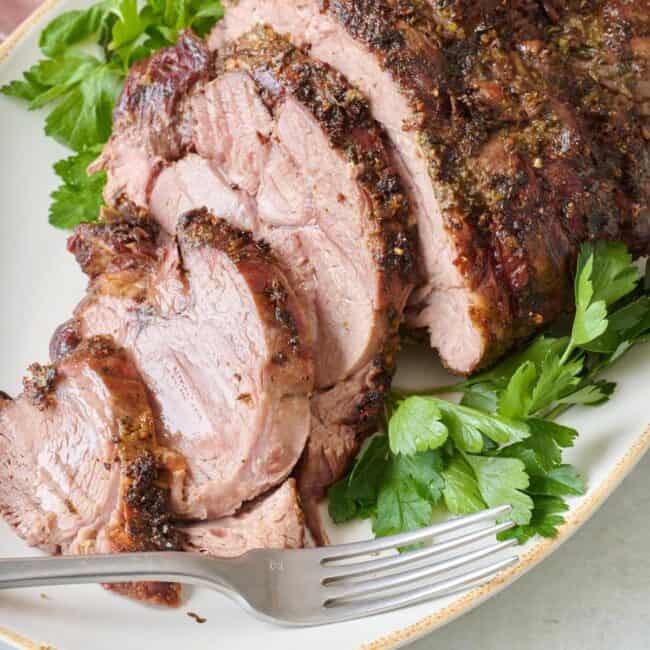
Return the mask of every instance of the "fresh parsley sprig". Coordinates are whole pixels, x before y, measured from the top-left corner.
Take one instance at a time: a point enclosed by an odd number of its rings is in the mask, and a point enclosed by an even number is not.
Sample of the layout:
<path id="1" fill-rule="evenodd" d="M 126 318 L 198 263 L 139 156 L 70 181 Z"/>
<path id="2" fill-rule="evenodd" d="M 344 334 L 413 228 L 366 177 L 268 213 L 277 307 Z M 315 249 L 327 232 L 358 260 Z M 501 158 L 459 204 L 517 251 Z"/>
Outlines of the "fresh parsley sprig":
<path id="1" fill-rule="evenodd" d="M 623 244 L 602 242 L 581 247 L 575 283 L 575 316 L 568 336 L 539 335 L 528 347 L 508 357 L 493 368 L 443 390 L 462 394 L 459 404 L 431 395 L 394 395 L 387 416 L 386 433 L 375 436 L 353 466 L 352 472 L 330 489 L 330 513 L 336 523 L 358 517 L 372 519 L 375 534 L 381 536 L 429 525 L 435 508 L 443 508 L 453 514 L 465 514 L 509 502 L 516 527 L 501 536 L 517 538 L 522 543 L 536 535 L 554 537 L 568 507 L 563 498 L 584 493 L 585 486 L 575 467 L 562 462 L 562 450 L 572 446 L 578 432 L 552 420 L 574 404 L 593 406 L 607 402 L 616 384 L 598 378 L 598 374 L 621 358 L 632 346 L 650 340 L 650 264 L 643 279 Z"/>
<path id="2" fill-rule="evenodd" d="M 49 216 L 50 224 L 62 228 L 71 228 L 82 221 L 94 221 L 97 217 L 106 175 L 100 174 L 90 180 L 82 171 L 92 159 L 89 152 L 97 154 L 98 148 L 110 137 L 112 126 L 112 112 L 129 69 L 136 61 L 163 47 L 175 43 L 179 32 L 184 29 L 192 29 L 199 35 L 205 35 L 224 14 L 220 0 L 147 0 L 143 3 L 136 0 L 102 0 L 83 10 L 67 11 L 51 20 L 40 35 L 39 45 L 44 57 L 23 74 L 23 79 L 14 81 L 0 89 L 3 94 L 26 101 L 30 110 L 49 107 L 45 123 L 46 134 L 74 151 L 77 155 L 55 164 L 55 171 L 62 181 L 61 187 L 53 193 Z"/>

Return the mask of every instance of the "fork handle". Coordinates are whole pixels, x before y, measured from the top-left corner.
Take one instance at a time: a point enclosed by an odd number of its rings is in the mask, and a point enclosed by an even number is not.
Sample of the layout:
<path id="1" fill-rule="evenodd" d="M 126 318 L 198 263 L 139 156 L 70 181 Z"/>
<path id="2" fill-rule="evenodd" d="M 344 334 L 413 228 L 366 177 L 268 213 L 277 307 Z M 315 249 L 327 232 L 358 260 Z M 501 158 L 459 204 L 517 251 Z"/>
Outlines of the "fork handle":
<path id="1" fill-rule="evenodd" d="M 105 555 L 71 556 L 0 559 L 0 589 L 91 583 L 111 583 L 145 581 L 179 582 L 212 588 L 230 595 L 235 591 L 227 576 L 236 568 L 237 559 L 224 561 L 195 554 L 176 552 L 144 552 Z"/>

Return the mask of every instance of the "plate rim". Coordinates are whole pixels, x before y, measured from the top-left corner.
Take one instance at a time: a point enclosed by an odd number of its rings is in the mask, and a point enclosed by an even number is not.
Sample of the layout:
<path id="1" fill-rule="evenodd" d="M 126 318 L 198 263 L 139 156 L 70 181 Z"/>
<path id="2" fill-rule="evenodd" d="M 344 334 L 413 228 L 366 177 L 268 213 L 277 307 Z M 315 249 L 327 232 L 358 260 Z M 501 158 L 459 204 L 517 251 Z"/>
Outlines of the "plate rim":
<path id="1" fill-rule="evenodd" d="M 504 571 L 488 582 L 460 596 L 446 607 L 411 624 L 361 645 L 359 650 L 392 650 L 413 642 L 468 612 L 502 590 L 536 566 L 568 540 L 597 510 L 643 457 L 650 447 L 650 424 L 628 448 L 628 449 L 608 474 L 597 486 L 589 497 L 585 499 L 567 516 L 564 524 L 559 527 L 557 537 L 550 539 L 543 539 L 522 555 L 516 565 Z M 44 0 L 0 45 L 0 66 L 43 17 L 65 0 Z M 0 628 L 0 640 L 20 650 L 53 650 L 52 646 L 31 640 L 6 628 Z"/>

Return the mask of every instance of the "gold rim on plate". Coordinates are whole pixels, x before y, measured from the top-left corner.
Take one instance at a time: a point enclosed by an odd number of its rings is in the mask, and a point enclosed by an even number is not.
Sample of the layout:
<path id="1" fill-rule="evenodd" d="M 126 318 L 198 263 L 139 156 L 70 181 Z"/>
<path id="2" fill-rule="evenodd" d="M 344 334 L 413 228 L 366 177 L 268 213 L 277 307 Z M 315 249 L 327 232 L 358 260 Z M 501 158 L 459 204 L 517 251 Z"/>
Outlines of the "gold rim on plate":
<path id="1" fill-rule="evenodd" d="M 543 540 L 521 556 L 520 561 L 513 567 L 501 573 L 489 582 L 462 595 L 445 608 L 421 619 L 413 624 L 360 646 L 359 650 L 390 650 L 407 643 L 412 642 L 439 627 L 466 613 L 503 589 L 543 560 L 574 534 L 583 523 L 593 515 L 606 499 L 641 459 L 650 446 L 650 426 L 630 447 L 625 454 L 589 497 L 567 516 L 565 523 L 560 528 L 556 538 Z M 24 22 L 20 24 L 0 46 L 0 64 L 38 22 L 47 13 L 64 0 L 45 0 Z M 54 650 L 51 646 L 34 642 L 0 626 L 0 639 L 21 650 Z"/>

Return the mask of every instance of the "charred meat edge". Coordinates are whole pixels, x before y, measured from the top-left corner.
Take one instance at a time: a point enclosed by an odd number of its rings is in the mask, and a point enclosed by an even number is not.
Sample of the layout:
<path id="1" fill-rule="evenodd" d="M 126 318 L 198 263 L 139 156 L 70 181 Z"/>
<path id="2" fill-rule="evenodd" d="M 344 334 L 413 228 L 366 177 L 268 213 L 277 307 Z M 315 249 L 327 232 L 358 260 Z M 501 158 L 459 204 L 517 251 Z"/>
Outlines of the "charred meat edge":
<path id="1" fill-rule="evenodd" d="M 554 114 L 542 115 L 540 128 L 515 133 L 515 151 L 523 157 L 523 166 L 514 177 L 499 174 L 475 175 L 475 157 L 492 135 L 501 136 L 500 130 L 511 128 L 507 123 L 492 123 L 466 99 L 471 93 L 466 84 L 468 50 L 485 48 L 485 37 L 478 29 L 475 40 L 458 37 L 450 42 L 441 31 L 459 31 L 448 21 L 443 30 L 430 2 L 422 0 L 328 0 L 323 7 L 343 25 L 352 37 L 366 46 L 393 77 L 417 117 L 405 127 L 416 132 L 443 215 L 447 232 L 459 251 L 455 262 L 469 289 L 481 298 L 480 306 L 473 307 L 473 320 L 486 342 L 486 353 L 479 365 L 485 365 L 502 355 L 511 345 L 557 317 L 567 306 L 571 293 L 568 277 L 579 243 L 590 238 L 622 238 L 621 225 L 627 222 L 610 195 L 607 180 L 591 156 L 589 132 L 577 156 L 568 151 L 566 168 L 583 184 L 577 192 L 564 188 L 562 182 L 552 188 L 553 177 L 544 172 L 544 150 L 553 151 L 561 128 Z M 534 242 L 548 246 L 547 237 L 552 240 L 543 264 L 534 256 Z M 536 210 L 543 214 L 551 200 L 553 213 L 548 219 L 549 229 L 536 222 Z M 542 189 L 527 202 L 527 190 L 541 184 Z M 640 233 L 647 231 L 647 214 L 639 226 Z M 443 56 L 443 65 L 432 56 L 433 51 Z M 593 222 L 592 214 L 601 215 L 606 221 Z M 555 266 L 564 272 L 550 272 Z M 426 38 L 412 38 L 415 33 Z"/>
<path id="2" fill-rule="evenodd" d="M 181 550 L 183 545 L 182 534 L 174 527 L 169 506 L 168 470 L 170 465 L 178 467 L 184 463 L 177 453 L 157 446 L 153 416 L 148 402 L 142 403 L 138 394 L 130 394 L 125 407 L 115 400 L 112 405 L 118 419 L 118 433 L 113 441 L 116 446 L 116 458 L 120 464 L 120 490 L 118 500 L 119 519 L 106 530 L 114 552 Z M 118 385 L 125 372 L 132 376 L 131 364 L 124 349 L 116 347 L 111 337 L 95 336 L 85 340 L 69 335 L 65 340 L 69 346 L 65 352 L 60 349 L 55 363 L 50 365 L 33 364 L 30 368 L 30 376 L 24 379 L 24 394 L 34 407 L 43 410 L 53 407 L 56 399 L 57 367 L 64 363 L 88 362 L 107 386 Z M 106 588 L 140 600 L 171 606 L 180 605 L 180 585 L 171 583 L 145 582 L 106 584 Z"/>

